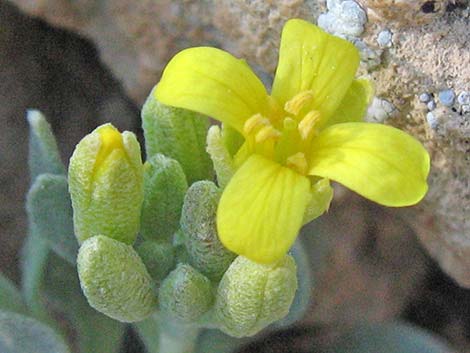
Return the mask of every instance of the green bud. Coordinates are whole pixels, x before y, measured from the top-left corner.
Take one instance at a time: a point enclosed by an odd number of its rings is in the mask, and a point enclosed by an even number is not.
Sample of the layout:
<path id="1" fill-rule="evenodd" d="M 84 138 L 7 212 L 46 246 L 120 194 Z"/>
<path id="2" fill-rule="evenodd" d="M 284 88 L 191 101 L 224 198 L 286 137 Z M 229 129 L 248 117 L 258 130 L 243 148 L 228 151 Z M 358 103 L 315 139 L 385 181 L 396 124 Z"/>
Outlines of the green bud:
<path id="1" fill-rule="evenodd" d="M 213 175 L 212 164 L 208 154 L 205 150 L 207 129 L 209 125 L 209 121 L 207 117 L 195 112 L 163 105 L 156 100 L 152 90 L 142 109 L 142 124 L 144 132 L 147 157 L 150 157 L 158 153 L 163 154 L 176 160 L 180 163 L 185 173 L 189 185 L 197 180 L 212 179 Z"/>
<path id="2" fill-rule="evenodd" d="M 226 186 L 233 175 L 235 171 L 232 158 L 223 140 L 220 128 L 216 125 L 212 125 L 208 131 L 207 138 L 207 151 L 211 157 L 216 174 L 217 178 L 218 185 L 222 188 Z"/>
<path id="3" fill-rule="evenodd" d="M 103 235 L 130 244 L 134 242 L 139 228 L 142 202 L 143 198 L 143 171 L 140 147 L 134 134 L 126 131 L 121 134 L 110 124 L 106 124 L 99 127 L 83 138 L 77 146 L 70 160 L 69 173 L 69 189 L 71 196 L 74 213 L 74 231 L 79 243 L 94 235 Z"/>
<path id="4" fill-rule="evenodd" d="M 245 141 L 245 139 L 238 131 L 226 124 L 222 124 L 221 136 L 224 144 L 231 156 L 234 157 L 239 150 L 242 146 Z"/>
<path id="5" fill-rule="evenodd" d="M 179 264 L 176 269 L 171 272 L 163 282 L 160 288 L 159 295 L 160 306 L 161 310 L 169 316 L 184 322 L 192 322 L 196 320 L 209 310 L 213 302 L 213 296 L 211 282 L 205 276 L 201 274 L 189 265 L 185 264 Z"/>
<path id="6" fill-rule="evenodd" d="M 295 262 L 291 256 L 287 255 L 277 263 L 268 265 L 255 263 L 242 256 L 237 257 L 224 275 L 219 285 L 214 308 L 215 316 L 222 331 L 234 337 L 252 336 L 270 324 L 286 316 L 294 298 L 297 287 L 296 268 Z"/>
<path id="7" fill-rule="evenodd" d="M 135 249 L 141 258 L 152 278 L 158 283 L 165 278 L 168 273 L 175 267 L 175 253 L 172 245 L 168 243 L 149 241 L 144 241 Z"/>
<path id="8" fill-rule="evenodd" d="M 80 248 L 77 260 L 78 273 L 82 289 L 90 305 L 97 310 L 110 317 L 122 322 L 134 322 L 143 320 L 156 309 L 157 299 L 152 288 L 152 280 L 139 256 L 131 246 L 104 236 L 95 236 L 85 241 Z"/>
<path id="9" fill-rule="evenodd" d="M 185 197 L 182 214 L 181 223 L 182 229 L 187 238 L 185 243 L 189 256 L 191 265 L 212 280 L 218 281 L 222 276 L 236 256 L 236 255 L 223 246 L 218 237 L 216 227 L 216 215 L 217 207 L 221 192 L 214 183 L 207 181 L 201 181 L 193 184 L 189 189 Z"/>
<path id="10" fill-rule="evenodd" d="M 306 224 L 310 222 L 321 215 L 328 210 L 328 209 L 333 197 L 333 190 L 328 179 L 321 179 L 312 186 L 311 190 L 311 194 L 312 198 L 307 206 L 304 216 L 303 223 Z"/>
<path id="11" fill-rule="evenodd" d="M 179 222 L 185 193 L 188 187 L 184 173 L 181 167 L 177 161 L 158 154 L 149 159 L 144 165 L 144 200 L 142 205 L 141 228 L 141 233 L 144 238 L 155 240 L 161 239 L 170 241 L 173 235 L 179 228 Z"/>

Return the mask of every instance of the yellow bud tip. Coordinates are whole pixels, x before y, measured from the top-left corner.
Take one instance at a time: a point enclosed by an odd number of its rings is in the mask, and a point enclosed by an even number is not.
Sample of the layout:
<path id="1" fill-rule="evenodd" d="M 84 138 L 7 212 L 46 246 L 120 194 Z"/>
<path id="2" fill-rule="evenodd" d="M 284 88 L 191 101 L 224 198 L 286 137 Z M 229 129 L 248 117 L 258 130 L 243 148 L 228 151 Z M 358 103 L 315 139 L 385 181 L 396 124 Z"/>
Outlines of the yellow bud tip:
<path id="1" fill-rule="evenodd" d="M 264 125 L 265 126 L 270 124 L 269 120 L 261 115 L 262 114 L 255 114 L 246 121 L 244 125 L 244 133 L 248 135 L 249 134 L 256 128 Z"/>
<path id="2" fill-rule="evenodd" d="M 303 152 L 299 152 L 295 154 L 288 157 L 286 163 L 289 168 L 293 169 L 299 173 L 303 175 L 306 175 L 308 168 L 308 164 L 305 156 Z"/>
<path id="3" fill-rule="evenodd" d="M 282 134 L 271 125 L 267 125 L 262 128 L 256 135 L 255 140 L 256 143 L 261 143 L 269 139 L 278 139 L 281 135 Z"/>
<path id="4" fill-rule="evenodd" d="M 123 141 L 121 133 L 113 126 L 110 124 L 106 124 L 96 130 L 100 137 L 100 143 L 101 141 L 100 149 L 97 155 L 95 165 L 100 165 L 109 155 L 113 150 L 118 149 L 124 149 Z"/>
<path id="5" fill-rule="evenodd" d="M 298 115 L 301 110 L 309 103 L 310 103 L 313 98 L 313 91 L 309 90 L 308 90 L 300 92 L 291 99 L 285 103 L 284 110 L 289 113 L 295 116 Z"/>
<path id="6" fill-rule="evenodd" d="M 301 121 L 298 126 L 299 132 L 302 138 L 302 139 L 306 140 L 311 134 L 316 123 L 320 118 L 320 112 L 315 110 L 313 110 L 306 114 L 304 118 Z"/>

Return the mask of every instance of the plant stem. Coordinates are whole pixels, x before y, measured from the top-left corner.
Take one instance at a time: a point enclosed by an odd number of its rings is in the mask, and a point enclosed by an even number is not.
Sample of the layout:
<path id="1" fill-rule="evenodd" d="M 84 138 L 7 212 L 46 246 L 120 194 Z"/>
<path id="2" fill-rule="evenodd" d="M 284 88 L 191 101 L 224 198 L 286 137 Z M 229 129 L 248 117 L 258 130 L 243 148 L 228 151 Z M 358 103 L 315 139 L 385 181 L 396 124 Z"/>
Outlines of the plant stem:
<path id="1" fill-rule="evenodd" d="M 197 340 L 200 330 L 199 328 L 179 324 L 169 320 L 162 321 L 160 327 L 159 352 L 164 353 L 193 353 L 195 352 Z"/>

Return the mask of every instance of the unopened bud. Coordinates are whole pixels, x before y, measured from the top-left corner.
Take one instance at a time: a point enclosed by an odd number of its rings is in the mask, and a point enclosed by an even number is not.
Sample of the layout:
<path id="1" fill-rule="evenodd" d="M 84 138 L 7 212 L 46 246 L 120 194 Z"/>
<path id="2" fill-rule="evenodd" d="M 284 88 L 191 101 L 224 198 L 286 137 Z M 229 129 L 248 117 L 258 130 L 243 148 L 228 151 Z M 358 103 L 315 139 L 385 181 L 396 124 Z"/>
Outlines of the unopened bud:
<path id="1" fill-rule="evenodd" d="M 224 275 L 219 285 L 214 308 L 215 316 L 222 331 L 234 337 L 252 336 L 270 324 L 282 318 L 287 315 L 295 295 L 297 287 L 296 268 L 295 262 L 291 256 L 287 255 L 277 263 L 268 265 L 255 263 L 242 256 L 237 257 Z"/>
<path id="2" fill-rule="evenodd" d="M 144 165 L 144 199 L 142 207 L 141 226 L 141 233 L 143 237 L 149 240 L 166 240 L 170 241 L 173 235 L 179 228 L 179 224 L 184 197 L 188 187 L 184 173 L 181 167 L 177 161 L 159 154 L 157 154 L 149 159 Z"/>
<path id="3" fill-rule="evenodd" d="M 213 296 L 211 282 L 203 275 L 187 264 L 179 264 L 177 268 L 169 274 L 160 287 L 159 296 L 160 306 L 161 310 L 169 316 L 183 322 L 192 322 L 196 320 L 209 310 L 213 302 Z"/>
<path id="4" fill-rule="evenodd" d="M 129 132 L 120 133 L 110 124 L 106 124 L 99 127 L 83 138 L 77 146 L 70 160 L 69 173 L 69 189 L 71 196 L 74 213 L 74 229 L 76 237 L 80 243 L 92 236 L 103 235 L 130 244 L 134 241 L 139 230 L 141 207 L 143 196 L 143 174 L 140 147 L 134 134 Z"/>
<path id="5" fill-rule="evenodd" d="M 134 322 L 143 320 L 156 309 L 157 300 L 152 287 L 152 280 L 140 258 L 131 246 L 104 236 L 95 236 L 85 241 L 80 248 L 77 260 L 77 268 L 82 289 L 90 305 L 97 310 L 114 319 L 124 322 Z"/>
<path id="6" fill-rule="evenodd" d="M 236 255 L 224 247 L 218 238 L 216 226 L 216 215 L 217 207 L 221 192 L 214 183 L 207 181 L 200 181 L 192 185 L 187 192 L 184 202 L 181 223 L 182 229 L 187 238 L 185 243 L 189 256 L 191 265 L 212 280 L 217 281 L 220 279 Z"/>

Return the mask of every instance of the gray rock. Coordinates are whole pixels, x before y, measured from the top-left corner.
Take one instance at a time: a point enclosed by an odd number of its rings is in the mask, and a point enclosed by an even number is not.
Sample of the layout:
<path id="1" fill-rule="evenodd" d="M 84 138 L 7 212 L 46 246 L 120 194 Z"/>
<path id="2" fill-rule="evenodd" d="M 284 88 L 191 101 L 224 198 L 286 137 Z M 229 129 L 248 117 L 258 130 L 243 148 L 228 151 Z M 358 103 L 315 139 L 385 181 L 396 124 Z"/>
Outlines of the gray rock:
<path id="1" fill-rule="evenodd" d="M 424 103 L 427 103 L 432 100 L 430 99 L 432 98 L 430 94 L 425 92 L 419 95 L 419 100 Z"/>
<path id="2" fill-rule="evenodd" d="M 377 41 L 380 47 L 383 48 L 391 47 L 392 45 L 392 37 L 393 35 L 391 31 L 387 29 L 385 29 L 378 34 Z"/>
<path id="3" fill-rule="evenodd" d="M 439 99 L 442 104 L 446 106 L 452 106 L 454 102 L 455 98 L 455 94 L 453 90 L 452 89 L 448 89 L 439 92 Z"/>
<path id="4" fill-rule="evenodd" d="M 470 92 L 468 91 L 463 91 L 461 92 L 460 92 L 457 98 L 457 100 L 460 105 L 469 105 L 470 103 Z"/>
<path id="5" fill-rule="evenodd" d="M 436 115 L 431 112 L 428 112 L 426 116 L 426 120 L 431 129 L 436 130 L 439 124 L 438 120 L 436 116 Z"/>
<path id="6" fill-rule="evenodd" d="M 431 111 L 435 109 L 436 108 L 436 104 L 434 100 L 432 100 L 428 102 L 427 105 L 428 110 Z"/>

